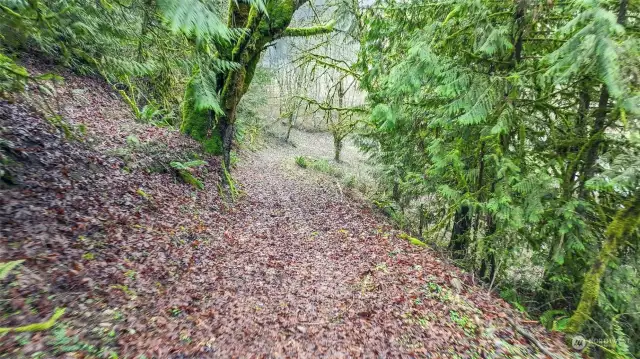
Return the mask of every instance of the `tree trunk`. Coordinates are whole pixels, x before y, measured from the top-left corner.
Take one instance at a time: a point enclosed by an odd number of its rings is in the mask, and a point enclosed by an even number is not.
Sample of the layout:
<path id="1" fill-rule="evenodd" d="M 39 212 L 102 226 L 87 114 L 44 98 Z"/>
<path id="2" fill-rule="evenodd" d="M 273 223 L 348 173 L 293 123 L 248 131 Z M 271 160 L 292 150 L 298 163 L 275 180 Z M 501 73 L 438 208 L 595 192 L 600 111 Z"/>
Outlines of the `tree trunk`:
<path id="1" fill-rule="evenodd" d="M 291 131 L 293 127 L 294 123 L 294 115 L 292 111 L 288 118 L 288 127 L 285 139 L 285 142 L 289 142 Z"/>
<path id="2" fill-rule="evenodd" d="M 342 139 L 340 139 L 334 134 L 333 139 L 334 137 L 334 159 L 336 162 L 340 162 L 340 158 L 342 147 L 343 146 Z"/>
<path id="3" fill-rule="evenodd" d="M 469 215 L 469 206 L 463 204 L 455 215 L 451 238 L 449 245 L 449 249 L 452 253 L 453 259 L 460 259 L 464 258 L 467 247 L 467 235 L 468 231 L 471 226 L 471 218 Z"/>
<path id="4" fill-rule="evenodd" d="M 230 157 L 235 133 L 235 125 L 237 106 L 243 94 L 242 88 L 244 83 L 245 73 L 245 69 L 242 68 L 229 75 L 229 79 L 227 79 L 227 83 L 231 83 L 232 89 L 225 91 L 226 89 L 222 91 L 223 96 L 222 100 L 224 105 L 224 115 L 218 117 L 218 124 L 220 128 L 220 132 L 222 144 L 223 160 L 223 170 L 231 171 Z"/>
<path id="5" fill-rule="evenodd" d="M 593 177 L 595 164 L 599 156 L 599 150 L 603 141 L 604 133 L 606 128 L 605 123 L 609 98 L 609 94 L 606 86 L 604 83 L 601 88 L 598 106 L 596 110 L 594 125 L 590 134 L 590 146 L 588 149 L 580 180 L 580 193 L 581 197 L 585 197 L 586 193 L 584 187 L 584 183 Z"/>
<path id="6" fill-rule="evenodd" d="M 235 133 L 235 125 L 231 123 L 225 122 L 220 124 L 220 134 L 222 139 L 223 155 L 223 160 L 224 170 L 229 171 L 231 165 L 230 160 L 233 140 Z M 223 175 L 223 180 L 225 177 Z"/>
<path id="7" fill-rule="evenodd" d="M 334 146 L 335 154 L 334 159 L 336 162 L 340 162 L 340 155 L 342 147 L 342 137 L 339 137 L 338 133 L 334 132 L 333 134 L 334 142 Z M 341 108 L 343 107 L 345 92 L 343 88 L 342 79 L 340 79 L 337 90 L 338 100 L 338 107 Z M 338 127 L 342 126 L 342 120 L 343 112 L 338 111 L 337 115 L 338 119 L 337 124 Z"/>
<path id="8" fill-rule="evenodd" d="M 495 276 L 496 266 L 496 261 L 494 252 L 490 251 L 482 260 L 480 269 L 478 274 L 481 279 L 485 279 L 487 282 L 491 282 Z M 494 218 L 491 214 L 487 214 L 487 229 L 485 235 L 485 239 L 494 235 L 497 229 L 497 225 Z"/>
<path id="9" fill-rule="evenodd" d="M 581 298 L 576 310 L 570 318 L 565 331 L 568 333 L 578 333 L 583 327 L 586 321 L 589 319 L 593 309 L 596 305 L 600 290 L 600 285 L 606 269 L 610 260 L 616 256 L 618 250 L 623 244 L 621 240 L 635 230 L 640 223 L 640 191 L 637 191 L 632 198 L 625 206 L 625 208 L 619 209 L 613 220 L 608 226 L 605 234 L 606 238 L 600 251 L 590 270 L 585 276 L 582 288 Z"/>
<path id="10" fill-rule="evenodd" d="M 424 211 L 424 207 L 423 203 L 421 203 L 418 210 L 419 222 L 418 230 L 418 234 L 419 238 L 423 239 L 422 234 L 423 236 L 423 229 L 425 225 Z"/>
<path id="11" fill-rule="evenodd" d="M 399 203 L 400 199 L 399 181 L 397 175 L 394 179 L 392 190 L 392 199 L 395 201 L 393 202 Z"/>

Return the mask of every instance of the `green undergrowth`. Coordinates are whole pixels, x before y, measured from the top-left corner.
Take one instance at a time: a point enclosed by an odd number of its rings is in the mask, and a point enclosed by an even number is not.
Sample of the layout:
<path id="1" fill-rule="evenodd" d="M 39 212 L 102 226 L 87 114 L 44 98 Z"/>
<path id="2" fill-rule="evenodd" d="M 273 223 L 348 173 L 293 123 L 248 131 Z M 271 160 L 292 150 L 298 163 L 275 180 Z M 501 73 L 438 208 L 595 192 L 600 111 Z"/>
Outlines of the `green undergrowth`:
<path id="1" fill-rule="evenodd" d="M 183 162 L 174 161 L 170 163 L 170 166 L 176 170 L 179 176 L 184 182 L 192 185 L 196 188 L 202 190 L 204 189 L 204 183 L 192 173 L 196 169 L 206 164 L 206 162 L 201 160 L 193 160 L 195 161 Z"/>
<path id="2" fill-rule="evenodd" d="M 171 149 L 164 143 L 155 140 L 142 142 L 134 135 L 129 135 L 126 139 L 126 145 L 114 150 L 108 151 L 108 154 L 121 158 L 125 163 L 124 170 L 128 172 L 143 171 L 147 173 L 165 173 L 170 172 L 175 168 L 170 164 L 173 162 L 182 162 L 186 163 L 199 160 L 201 156 L 196 150 L 177 151 Z"/>
<path id="3" fill-rule="evenodd" d="M 343 170 L 332 164 L 328 161 L 324 159 L 316 159 L 311 157 L 305 156 L 295 156 L 295 161 L 298 166 L 302 168 L 306 168 L 311 169 L 318 172 L 324 173 L 336 178 L 342 178 L 346 175 Z"/>

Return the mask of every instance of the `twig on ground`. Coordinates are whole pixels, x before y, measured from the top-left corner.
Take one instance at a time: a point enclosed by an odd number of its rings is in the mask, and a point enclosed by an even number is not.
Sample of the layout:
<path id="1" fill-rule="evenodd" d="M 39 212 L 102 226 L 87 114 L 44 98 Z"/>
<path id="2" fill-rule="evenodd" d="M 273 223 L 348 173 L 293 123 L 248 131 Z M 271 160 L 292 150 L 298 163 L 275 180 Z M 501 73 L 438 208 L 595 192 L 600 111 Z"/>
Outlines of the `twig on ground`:
<path id="1" fill-rule="evenodd" d="M 560 359 L 559 357 L 550 351 L 541 343 L 530 333 L 523 328 L 517 325 L 513 320 L 508 317 L 503 313 L 497 313 L 490 310 L 485 309 L 482 311 L 486 312 L 491 313 L 499 317 L 503 318 L 521 335 L 526 338 L 529 342 L 533 344 L 544 354 L 554 359 Z"/>
<path id="2" fill-rule="evenodd" d="M 523 320 L 520 322 L 528 324 L 535 324 L 539 323 L 538 321 L 534 320 Z"/>
<path id="3" fill-rule="evenodd" d="M 508 323 L 520 334 L 533 344 L 538 347 L 539 350 L 546 355 L 552 358 L 557 359 L 558 357 L 547 349 L 544 345 L 539 342 L 534 336 L 523 328 L 519 327 L 514 321 L 507 317 L 505 317 Z"/>

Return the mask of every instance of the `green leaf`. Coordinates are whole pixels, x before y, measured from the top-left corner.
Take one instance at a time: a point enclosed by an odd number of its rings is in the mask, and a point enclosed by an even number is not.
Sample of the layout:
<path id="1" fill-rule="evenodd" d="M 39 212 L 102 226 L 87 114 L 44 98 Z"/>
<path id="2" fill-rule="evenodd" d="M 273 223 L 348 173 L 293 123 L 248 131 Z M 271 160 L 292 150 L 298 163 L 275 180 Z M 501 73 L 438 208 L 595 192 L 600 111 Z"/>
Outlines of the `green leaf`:
<path id="1" fill-rule="evenodd" d="M 381 130 L 386 131 L 393 129 L 395 126 L 395 119 L 392 112 L 390 107 L 385 104 L 378 104 L 372 111 L 371 118 L 372 122 L 376 124 Z"/>
<path id="2" fill-rule="evenodd" d="M 24 262 L 24 260 L 15 260 L 17 261 L 12 261 L 1 263 L 0 264 L 0 280 L 2 280 L 6 278 L 11 270 L 13 269 Z"/>

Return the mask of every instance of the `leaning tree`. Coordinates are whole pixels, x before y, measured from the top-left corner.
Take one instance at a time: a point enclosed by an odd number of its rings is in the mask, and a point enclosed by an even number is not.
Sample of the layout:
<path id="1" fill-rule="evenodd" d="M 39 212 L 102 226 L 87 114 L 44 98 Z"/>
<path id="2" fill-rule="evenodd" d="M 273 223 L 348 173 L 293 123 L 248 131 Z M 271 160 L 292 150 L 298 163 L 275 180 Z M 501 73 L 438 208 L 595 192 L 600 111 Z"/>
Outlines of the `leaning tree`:
<path id="1" fill-rule="evenodd" d="M 331 32 L 333 28 L 333 22 L 316 26 L 299 28 L 289 27 L 295 12 L 305 4 L 308 0 L 268 0 L 264 3 L 257 1 L 228 1 L 227 26 L 231 30 L 230 40 L 223 40 L 215 43 L 215 48 L 198 48 L 202 59 L 194 69 L 192 78 L 186 92 L 186 99 L 183 114 L 182 131 L 205 143 L 205 148 L 214 151 L 222 151 L 225 171 L 230 167 L 230 154 L 233 142 L 238 104 L 249 88 L 262 52 L 273 42 L 283 37 L 306 37 Z"/>

